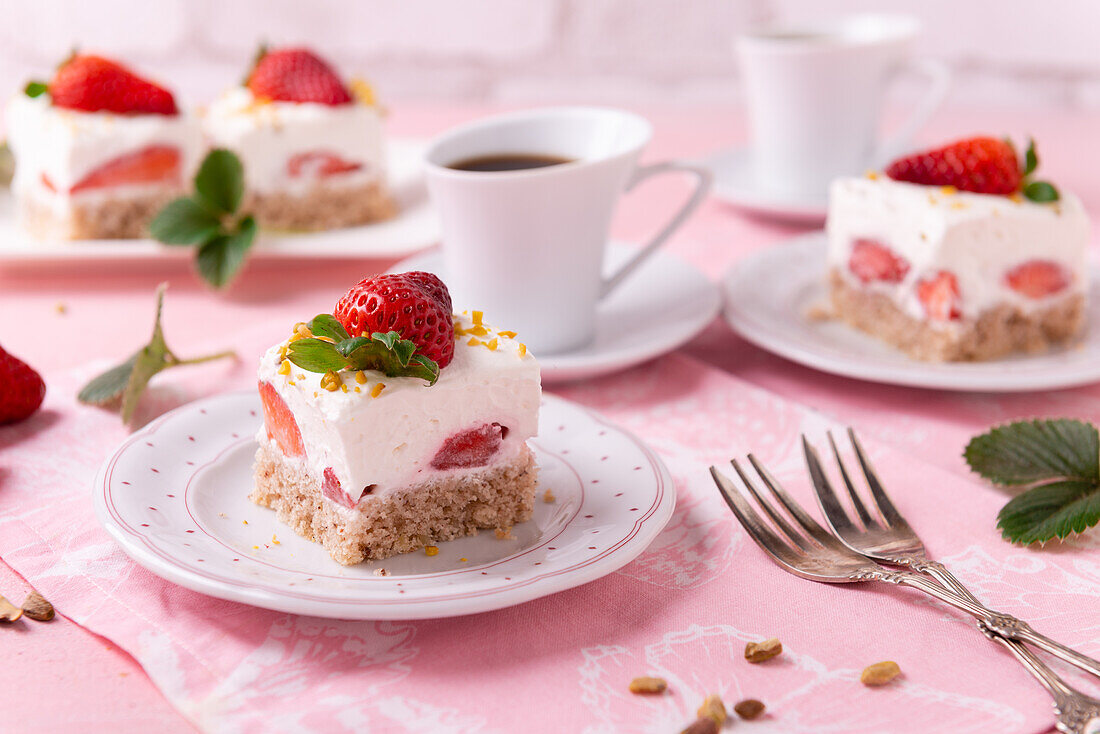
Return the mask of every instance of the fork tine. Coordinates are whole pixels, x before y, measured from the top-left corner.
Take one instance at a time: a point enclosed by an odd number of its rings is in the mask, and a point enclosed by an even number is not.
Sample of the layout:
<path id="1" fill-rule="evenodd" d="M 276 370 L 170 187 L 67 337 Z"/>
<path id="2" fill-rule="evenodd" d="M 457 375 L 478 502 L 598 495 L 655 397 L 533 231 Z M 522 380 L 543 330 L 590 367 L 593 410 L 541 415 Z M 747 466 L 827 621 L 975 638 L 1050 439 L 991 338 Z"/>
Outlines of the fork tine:
<path id="1" fill-rule="evenodd" d="M 780 484 L 760 462 L 750 453 L 748 457 L 753 466 L 771 492 L 803 529 L 815 540 L 823 546 L 829 547 L 838 544 L 837 540 L 827 531 L 795 501 L 790 496 Z"/>
<path id="2" fill-rule="evenodd" d="M 880 527 L 879 523 L 872 516 L 868 511 L 860 498 L 858 493 L 852 482 L 844 464 L 832 435 L 831 431 L 827 431 L 827 436 L 843 480 L 857 514 L 866 529 L 870 529 Z"/>
<path id="3" fill-rule="evenodd" d="M 814 486 L 819 505 L 832 528 L 838 531 L 852 531 L 859 530 L 840 501 L 836 493 L 823 469 L 820 458 L 816 450 L 803 435 L 802 440 L 804 457 Z"/>
<path id="4" fill-rule="evenodd" d="M 711 465 L 710 472 L 724 499 L 741 524 L 757 544 L 768 554 L 785 565 L 795 567 L 799 562 L 799 554 L 797 550 L 776 535 L 763 521 L 730 480 L 715 467 Z"/>
<path id="5" fill-rule="evenodd" d="M 877 507 L 887 524 L 891 526 L 908 525 L 892 503 L 860 443 L 853 429 L 849 427 L 847 432 Z"/>
<path id="6" fill-rule="evenodd" d="M 759 491 L 751 479 L 743 470 L 737 460 L 730 461 L 745 486 L 764 512 L 787 538 L 802 551 L 811 552 L 814 546 L 805 536 L 790 525 L 786 520 Z M 749 458 L 755 468 L 757 463 L 750 453 Z"/>

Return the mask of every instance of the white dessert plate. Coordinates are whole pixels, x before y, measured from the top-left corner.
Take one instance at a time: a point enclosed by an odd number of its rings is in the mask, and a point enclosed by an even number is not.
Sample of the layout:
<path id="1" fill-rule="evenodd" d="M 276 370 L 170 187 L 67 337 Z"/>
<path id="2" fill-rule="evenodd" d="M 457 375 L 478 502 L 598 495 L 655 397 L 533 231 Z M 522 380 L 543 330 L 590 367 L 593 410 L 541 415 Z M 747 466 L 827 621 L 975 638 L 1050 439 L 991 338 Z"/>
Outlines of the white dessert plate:
<path id="1" fill-rule="evenodd" d="M 931 363 L 914 360 L 886 344 L 838 321 L 816 320 L 808 315 L 814 308 L 827 303 L 826 272 L 826 235 L 817 231 L 752 254 L 735 264 L 724 278 L 725 316 L 732 328 L 744 338 L 762 348 L 806 366 L 847 377 L 899 385 L 976 392 L 1017 392 L 1071 387 L 1100 381 L 1100 271 L 1094 268 L 1087 316 L 1090 326 L 1076 343 L 1041 354 L 1013 356 L 994 361 L 966 363 Z"/>
<path id="2" fill-rule="evenodd" d="M 398 139 L 389 141 L 387 147 L 387 164 L 390 185 L 399 207 L 399 214 L 384 222 L 321 232 L 298 233 L 262 231 L 251 252 L 251 258 L 374 258 L 403 256 L 439 242 L 439 225 L 434 210 L 430 207 L 422 170 L 424 142 Z M 21 229 L 17 221 L 14 198 L 8 188 L 0 191 L 0 266 L 6 263 L 37 264 L 64 263 L 70 261 L 168 259 L 188 260 L 192 257 L 191 248 L 164 245 L 149 239 L 39 242 Z"/>
<path id="3" fill-rule="evenodd" d="M 568 382 L 621 371 L 675 349 L 687 342 L 703 330 L 719 312 L 722 300 L 719 287 L 692 265 L 670 254 L 658 251 L 601 303 L 598 309 L 595 341 L 584 349 L 558 354 L 537 354 L 544 384 Z M 446 282 L 441 253 L 438 249 L 416 255 L 393 266 L 392 272 L 423 270 L 437 274 Z M 637 250 L 635 246 L 611 241 L 608 248 L 604 271 L 611 272 Z M 477 304 L 455 303 L 458 310 L 477 308 Z M 506 314 L 494 318 L 501 328 L 506 328 Z"/>
<path id="4" fill-rule="evenodd" d="M 350 567 L 338 565 L 320 545 L 304 540 L 275 518 L 275 512 L 249 502 L 256 433 L 261 424 L 259 397 L 252 392 L 225 394 L 180 407 L 132 435 L 102 467 L 94 483 L 95 510 L 102 525 L 136 562 L 167 580 L 208 595 L 280 611 L 344 619 L 410 619 L 455 616 L 507 607 L 583 584 L 620 568 L 644 551 L 669 520 L 675 504 L 674 486 L 660 459 L 638 439 L 578 405 L 544 394 L 539 437 L 531 441 L 541 472 L 533 520 L 513 527 L 514 539 L 498 539 L 492 531 L 440 544 L 438 555 L 429 557 L 422 551 Z M 554 502 L 543 501 L 544 491 L 552 490 Z"/>
<path id="5" fill-rule="evenodd" d="M 718 152 L 700 161 L 711 169 L 714 175 L 712 196 L 732 206 L 755 216 L 796 224 L 821 225 L 825 220 L 827 208 L 827 192 L 823 190 L 818 197 L 793 197 L 768 191 L 756 181 L 748 150 L 743 147 Z"/>

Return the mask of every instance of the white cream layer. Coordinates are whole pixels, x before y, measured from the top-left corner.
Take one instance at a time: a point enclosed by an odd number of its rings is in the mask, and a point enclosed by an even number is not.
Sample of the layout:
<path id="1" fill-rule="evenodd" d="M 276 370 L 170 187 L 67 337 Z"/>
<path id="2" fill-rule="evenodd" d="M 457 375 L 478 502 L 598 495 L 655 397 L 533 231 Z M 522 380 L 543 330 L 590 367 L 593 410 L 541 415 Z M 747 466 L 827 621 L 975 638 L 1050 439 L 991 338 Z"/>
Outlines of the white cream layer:
<path id="1" fill-rule="evenodd" d="M 61 209 L 67 208 L 72 202 L 94 200 L 98 197 L 124 197 L 157 189 L 164 185 L 118 187 L 110 191 L 90 190 L 71 195 L 67 191 L 95 169 L 121 156 L 155 145 L 173 146 L 181 152 L 181 188 L 186 186 L 194 174 L 204 151 L 201 129 L 195 119 L 183 114 L 176 115 L 144 114 L 125 115 L 108 112 L 84 112 L 54 107 L 46 94 L 32 99 L 21 93 L 11 98 L 6 110 L 7 137 L 16 163 L 12 187 L 17 196 L 31 196 Z M 42 182 L 43 174 L 52 182 L 56 191 L 51 191 Z"/>
<path id="2" fill-rule="evenodd" d="M 360 185 L 384 176 L 384 158 L 382 120 L 379 108 L 354 101 L 349 104 L 334 106 L 312 103 L 258 101 L 246 87 L 235 87 L 224 94 L 203 114 L 203 129 L 212 146 L 232 149 L 243 163 L 247 188 L 261 192 L 287 191 L 297 193 L 308 189 L 316 181 L 308 176 L 291 177 L 288 168 L 289 159 L 298 154 L 314 151 L 332 152 L 347 161 L 362 163 L 363 169 L 324 178 L 328 185 Z"/>
<path id="3" fill-rule="evenodd" d="M 958 192 L 949 193 L 941 188 L 898 182 L 881 175 L 877 178 L 845 178 L 834 181 L 830 188 L 828 218 L 828 264 L 856 287 L 873 289 L 888 296 L 914 318 L 924 319 L 924 309 L 916 295 L 915 283 L 943 269 L 954 274 L 958 280 L 963 319 L 974 319 L 987 309 L 1007 302 L 1025 311 L 1050 305 L 1050 301 L 1089 290 L 1087 254 L 1091 225 L 1078 197 L 1062 190 L 1059 202 L 1042 204 L 1000 196 Z M 909 262 L 909 271 L 900 283 L 873 282 L 865 284 L 848 270 L 853 243 L 860 238 L 876 240 Z M 1032 259 L 1057 262 L 1073 275 L 1070 287 L 1049 298 L 1031 299 L 1005 286 L 1005 274 L 1013 268 Z M 951 322 L 940 322 L 944 328 L 952 328 Z"/>
<path id="4" fill-rule="evenodd" d="M 432 476 L 464 472 L 468 469 L 436 470 L 429 465 L 447 437 L 494 422 L 508 429 L 498 452 L 491 463 L 513 460 L 526 440 L 537 434 L 541 387 L 539 364 L 529 353 L 521 356 L 521 346 L 516 340 L 497 335 L 496 351 L 482 345 L 470 346 L 468 336 L 457 337 L 453 361 L 440 371 L 438 382 L 429 388 L 422 379 L 407 377 L 391 378 L 373 370 L 364 373 L 369 380 L 361 385 L 349 371 L 340 374 L 348 390 L 327 391 L 319 386 L 323 375 L 292 367 L 289 375 L 279 375 L 281 343 L 268 350 L 261 359 L 258 378 L 273 385 L 295 417 L 303 439 L 306 468 L 320 480 L 325 469 L 330 466 L 352 503 L 367 485 L 376 485 L 364 501 L 426 480 Z M 370 392 L 380 381 L 386 385 L 378 397 L 372 398 Z M 464 327 L 473 326 L 468 316 L 455 316 Z M 257 438 L 262 442 L 268 440 L 262 427 Z"/>

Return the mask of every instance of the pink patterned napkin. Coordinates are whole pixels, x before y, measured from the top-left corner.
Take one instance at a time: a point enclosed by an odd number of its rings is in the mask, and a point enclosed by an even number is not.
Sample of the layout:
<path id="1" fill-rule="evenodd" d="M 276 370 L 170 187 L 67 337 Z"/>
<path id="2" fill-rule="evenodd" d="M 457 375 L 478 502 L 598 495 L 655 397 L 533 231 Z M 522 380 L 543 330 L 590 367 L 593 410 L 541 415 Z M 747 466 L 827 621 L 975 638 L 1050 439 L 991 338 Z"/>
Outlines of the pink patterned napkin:
<path id="1" fill-rule="evenodd" d="M 1051 727 L 1050 701 L 1025 673 L 958 614 L 911 591 L 870 585 L 835 587 L 800 580 L 774 567 L 736 524 L 710 481 L 706 467 L 753 450 L 802 501 L 811 502 L 797 443 L 801 432 L 819 440 L 830 423 L 824 416 L 686 357 L 668 357 L 618 376 L 559 391 L 563 396 L 591 406 L 641 436 L 660 453 L 676 480 L 680 500 L 673 520 L 651 548 L 636 561 L 600 581 L 516 607 L 462 618 L 409 622 L 341 622 L 277 613 L 205 597 L 162 580 L 130 562 L 94 520 L 90 494 L 92 476 L 126 434 L 114 415 L 76 405 L 71 396 L 95 370 L 50 375 L 46 409 L 28 423 L 0 434 L 4 464 L 0 494 L 0 554 L 71 618 L 132 653 L 173 704 L 203 730 L 222 732 L 507 732 L 675 732 L 690 722 L 705 695 L 718 692 L 729 705 L 748 696 L 766 702 L 769 715 L 752 726 L 759 732 L 1040 732 Z M 1100 564 L 1095 563 L 1096 534 L 1043 551 L 1015 548 L 998 539 L 992 520 L 1005 497 L 998 491 L 922 460 L 873 444 L 867 446 L 900 507 L 935 554 L 981 597 L 1094 656 L 1100 655 Z M 235 368 L 216 364 L 161 375 L 145 404 L 149 414 L 219 390 L 246 387 L 253 382 L 251 360 Z M 887 658 L 898 661 L 905 675 L 887 688 L 867 689 L 857 681 L 862 667 Z M 786 652 L 767 664 L 749 665 L 742 659 L 745 642 L 780 637 Z M 630 678 L 648 674 L 665 677 L 671 686 L 665 695 L 642 697 L 626 692 Z M 955 456 L 961 448 L 953 436 L 923 448 Z M 265 336 L 258 333 L 238 344 L 244 354 L 259 353 Z"/>

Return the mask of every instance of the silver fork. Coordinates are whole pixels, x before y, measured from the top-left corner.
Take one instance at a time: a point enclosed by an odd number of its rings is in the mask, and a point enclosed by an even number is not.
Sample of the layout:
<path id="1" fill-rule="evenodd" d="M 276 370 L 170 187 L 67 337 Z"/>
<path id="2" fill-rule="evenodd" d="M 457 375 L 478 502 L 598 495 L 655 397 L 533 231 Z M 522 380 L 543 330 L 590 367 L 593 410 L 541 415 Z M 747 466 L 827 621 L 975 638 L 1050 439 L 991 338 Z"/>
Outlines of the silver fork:
<path id="1" fill-rule="evenodd" d="M 984 622 L 989 614 L 983 606 L 948 589 L 928 576 L 907 569 L 891 570 L 852 550 L 827 531 L 790 497 L 773 476 L 750 454 L 748 459 L 765 485 L 789 517 L 801 530 L 796 529 L 761 493 L 736 460 L 730 462 L 749 493 L 771 521 L 778 532 L 766 523 L 732 481 L 712 466 L 710 472 L 724 499 L 750 536 L 773 560 L 790 573 L 810 580 L 827 583 L 842 583 L 878 581 L 916 588 Z M 1068 734 L 1092 734 L 1100 721 L 1100 703 L 1072 691 L 1040 660 L 1021 646 L 1012 646 L 1011 650 L 1041 679 L 1055 698 L 1057 729 Z"/>
<path id="2" fill-rule="evenodd" d="M 854 484 L 830 431 L 828 438 L 840 474 L 858 519 L 850 517 L 828 479 L 816 450 L 803 436 L 803 450 L 818 502 L 829 526 L 842 543 L 859 554 L 880 561 L 905 567 L 932 577 L 957 594 L 982 607 L 986 615 L 981 621 L 989 630 L 998 635 L 1034 645 L 1067 662 L 1100 677 L 1100 662 L 1055 641 L 1036 631 L 1027 623 L 1011 615 L 989 610 L 943 565 L 929 558 L 921 540 L 892 503 L 853 430 L 849 428 L 848 434 L 868 487 L 877 516 L 868 510 Z"/>

